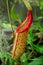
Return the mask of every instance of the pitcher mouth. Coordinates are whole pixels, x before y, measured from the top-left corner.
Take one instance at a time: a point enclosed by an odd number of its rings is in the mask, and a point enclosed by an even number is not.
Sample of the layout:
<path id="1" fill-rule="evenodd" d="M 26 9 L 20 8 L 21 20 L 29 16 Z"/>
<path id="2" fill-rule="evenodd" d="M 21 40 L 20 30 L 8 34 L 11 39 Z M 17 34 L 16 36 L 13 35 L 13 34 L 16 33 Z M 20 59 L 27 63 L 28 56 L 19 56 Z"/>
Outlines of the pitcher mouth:
<path id="1" fill-rule="evenodd" d="M 16 32 L 19 33 L 25 32 L 27 29 L 28 31 L 32 23 L 33 18 L 32 13 L 33 12 L 29 10 L 27 14 L 27 16 L 25 20 L 17 27 Z"/>

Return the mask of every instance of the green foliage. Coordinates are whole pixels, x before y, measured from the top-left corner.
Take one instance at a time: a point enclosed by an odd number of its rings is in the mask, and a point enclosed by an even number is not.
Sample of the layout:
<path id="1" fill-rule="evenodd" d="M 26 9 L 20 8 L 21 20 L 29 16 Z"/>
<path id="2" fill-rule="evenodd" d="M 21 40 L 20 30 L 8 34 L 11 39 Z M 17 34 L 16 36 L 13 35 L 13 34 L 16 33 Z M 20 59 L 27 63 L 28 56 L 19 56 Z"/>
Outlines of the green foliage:
<path id="1" fill-rule="evenodd" d="M 37 17 L 33 20 L 36 21 L 40 21 L 38 20 L 43 19 L 43 16 L 38 16 L 40 17 Z"/>
<path id="2" fill-rule="evenodd" d="M 21 65 L 23 61 L 23 65 L 35 65 L 33 64 L 38 65 L 43 65 L 43 56 L 37 57 L 39 58 L 32 59 L 31 58 L 32 62 L 28 62 L 25 54 L 24 53 L 21 59 Z M 14 59 L 12 59 L 11 55 L 4 53 L 2 54 L 0 54 L 0 57 L 5 58 L 7 58 L 5 65 L 12 65 L 16 62 L 17 64 L 18 61 Z"/>
<path id="3" fill-rule="evenodd" d="M 37 27 L 35 28 L 41 32 L 43 32 L 43 27 L 38 21 L 36 24 Z"/>
<path id="4" fill-rule="evenodd" d="M 43 10 L 43 2 L 42 0 L 39 4 L 41 10 L 42 8 Z"/>
<path id="5" fill-rule="evenodd" d="M 12 59 L 12 56 L 9 53 L 2 53 L 2 54 L 0 53 L 0 57 L 3 58 L 3 61 L 4 61 L 2 65 L 4 64 L 4 65 L 13 65 L 16 62 L 18 61 L 14 59 Z M 5 60 L 5 61 L 4 60 Z M 5 63 L 5 64 L 4 63 Z"/>
<path id="6" fill-rule="evenodd" d="M 26 56 L 25 52 L 20 59 L 21 62 L 26 62 L 28 59 Z"/>
<path id="7" fill-rule="evenodd" d="M 34 58 L 32 62 L 27 65 L 35 65 L 33 64 L 38 65 L 43 65 L 43 56 L 40 57 L 35 59 Z"/>
<path id="8" fill-rule="evenodd" d="M 36 45 L 33 43 L 35 39 L 36 34 L 32 32 L 34 27 L 34 25 L 31 26 L 32 28 L 31 27 L 28 35 L 27 44 L 30 44 L 34 50 L 35 49 L 37 52 L 42 53 L 43 53 L 43 46 Z M 37 22 L 35 25 L 35 30 L 40 30 L 38 31 L 43 32 L 43 26 L 39 25 L 41 24 Z M 37 27 L 36 28 L 36 26 L 37 26 Z M 36 42 L 36 44 L 37 44 L 37 43 Z"/>
<path id="9" fill-rule="evenodd" d="M 32 44 L 34 50 L 35 49 L 37 52 L 42 53 L 43 53 L 43 46 L 39 46 L 39 45 Z"/>
<path id="10" fill-rule="evenodd" d="M 9 46 L 6 35 L 5 34 L 3 28 L 2 19 L 0 22 L 1 27 L 0 25 L 0 53 L 3 52 L 1 53 L 6 52 L 8 51 L 8 46 Z"/>
<path id="11" fill-rule="evenodd" d="M 19 22 L 21 22 L 21 20 L 19 14 L 16 13 L 14 9 L 14 4 L 11 9 L 11 17 L 13 21 L 15 20 Z"/>

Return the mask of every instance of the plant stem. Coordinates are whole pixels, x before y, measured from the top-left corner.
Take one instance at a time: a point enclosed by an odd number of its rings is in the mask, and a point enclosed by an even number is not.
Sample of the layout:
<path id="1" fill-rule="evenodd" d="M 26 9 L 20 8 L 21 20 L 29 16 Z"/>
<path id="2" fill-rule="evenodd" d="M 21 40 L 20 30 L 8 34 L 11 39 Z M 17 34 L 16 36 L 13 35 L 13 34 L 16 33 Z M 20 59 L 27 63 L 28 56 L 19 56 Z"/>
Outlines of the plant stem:
<path id="1" fill-rule="evenodd" d="M 13 36 L 14 38 L 14 32 L 12 24 L 12 22 L 9 10 L 8 1 L 9 0 L 6 0 L 7 11 L 8 15 L 9 21 L 11 25 Z"/>

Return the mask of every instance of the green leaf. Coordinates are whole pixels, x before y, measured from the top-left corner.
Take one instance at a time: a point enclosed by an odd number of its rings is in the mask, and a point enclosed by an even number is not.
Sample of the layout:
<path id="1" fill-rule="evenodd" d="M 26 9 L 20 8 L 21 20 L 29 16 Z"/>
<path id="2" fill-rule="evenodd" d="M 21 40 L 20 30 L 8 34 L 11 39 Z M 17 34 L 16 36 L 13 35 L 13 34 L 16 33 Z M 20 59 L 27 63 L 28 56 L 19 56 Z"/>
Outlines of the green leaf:
<path id="1" fill-rule="evenodd" d="M 3 27 L 7 29 L 11 29 L 11 26 L 8 22 L 7 24 L 5 23 L 1 24 L 3 25 Z M 13 28 L 17 28 L 16 27 L 15 23 L 13 26 L 12 24 Z"/>
<path id="2" fill-rule="evenodd" d="M 17 60 L 13 59 L 11 55 L 6 53 L 0 53 L 0 58 L 4 58 L 8 60 L 6 60 L 6 65 L 14 65 L 14 62 L 17 62 Z"/>
<path id="3" fill-rule="evenodd" d="M 43 32 L 43 26 L 38 22 L 34 25 L 38 26 L 35 28 L 41 32 Z"/>
<path id="4" fill-rule="evenodd" d="M 21 18 L 20 18 L 19 14 L 16 13 L 14 9 L 14 6 L 12 6 L 11 11 L 11 17 L 13 21 L 15 20 L 19 22 L 21 22 Z"/>
<path id="5" fill-rule="evenodd" d="M 42 1 L 38 4 L 40 5 L 40 9 L 43 9 L 43 1 Z"/>
<path id="6" fill-rule="evenodd" d="M 27 65 L 30 64 L 26 61 L 26 63 L 25 61 L 23 65 Z"/>
<path id="7" fill-rule="evenodd" d="M 6 61 L 6 65 L 11 65 L 9 59 Z"/>
<path id="8" fill-rule="evenodd" d="M 37 20 L 43 19 L 43 16 L 38 16 L 40 17 L 37 17 L 33 20 L 35 21 L 39 21 Z"/>
<path id="9" fill-rule="evenodd" d="M 40 53 L 43 53 L 43 46 L 39 46 L 39 45 L 32 44 L 32 45 L 34 49 L 35 50 Z"/>
<path id="10" fill-rule="evenodd" d="M 28 35 L 27 41 L 28 42 L 26 43 L 31 45 L 32 44 L 34 40 L 35 34 L 34 35 L 31 31 Z"/>
<path id="11" fill-rule="evenodd" d="M 28 57 L 27 59 L 25 52 L 20 59 L 21 62 L 23 62 L 27 61 Z"/>
<path id="12" fill-rule="evenodd" d="M 35 59 L 32 59 L 34 60 L 27 65 L 43 65 L 43 56 L 40 57 Z"/>
<path id="13" fill-rule="evenodd" d="M 4 53 L 0 53 L 0 57 L 5 58 L 12 58 L 10 54 Z"/>

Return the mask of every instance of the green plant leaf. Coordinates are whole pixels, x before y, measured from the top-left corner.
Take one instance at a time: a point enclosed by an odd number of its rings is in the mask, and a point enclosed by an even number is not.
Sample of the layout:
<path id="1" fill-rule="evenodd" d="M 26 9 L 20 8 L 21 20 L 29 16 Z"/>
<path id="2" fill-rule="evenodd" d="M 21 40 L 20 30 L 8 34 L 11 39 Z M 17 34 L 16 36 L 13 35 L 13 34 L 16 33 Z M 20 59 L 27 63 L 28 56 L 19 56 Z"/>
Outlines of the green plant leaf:
<path id="1" fill-rule="evenodd" d="M 43 32 L 43 26 L 38 22 L 34 25 L 38 26 L 35 28 L 41 32 Z"/>
<path id="2" fill-rule="evenodd" d="M 6 65 L 11 65 L 9 59 L 6 61 Z"/>
<path id="3" fill-rule="evenodd" d="M 28 57 L 27 59 L 25 52 L 20 59 L 22 63 L 23 62 L 27 61 Z"/>
<path id="4" fill-rule="evenodd" d="M 4 58 L 8 60 L 6 60 L 6 65 L 14 65 L 14 62 L 17 62 L 17 60 L 13 59 L 11 55 L 6 53 L 0 53 L 0 58 Z"/>
<path id="5" fill-rule="evenodd" d="M 13 21 L 15 20 L 19 22 L 21 22 L 21 18 L 20 18 L 19 14 L 16 13 L 14 9 L 14 6 L 12 6 L 11 11 L 11 17 Z"/>
<path id="6" fill-rule="evenodd" d="M 38 4 L 40 5 L 40 9 L 43 9 L 43 1 L 42 1 Z"/>
<path id="7" fill-rule="evenodd" d="M 34 60 L 27 65 L 43 65 L 43 56 L 40 57 L 35 59 L 32 59 Z"/>
<path id="8" fill-rule="evenodd" d="M 30 64 L 26 61 L 26 63 L 25 61 L 23 65 L 27 65 Z"/>
<path id="9" fill-rule="evenodd" d="M 11 55 L 3 52 L 4 53 L 0 53 L 0 57 L 5 58 L 12 58 Z"/>
<path id="10" fill-rule="evenodd" d="M 43 19 L 43 16 L 38 16 L 40 17 L 37 17 L 33 20 L 36 21 L 40 21 L 38 20 Z"/>
<path id="11" fill-rule="evenodd" d="M 34 40 L 35 34 L 31 33 L 33 32 L 31 30 L 29 34 L 28 33 L 27 44 L 31 44 L 30 45 L 32 44 Z"/>
<path id="12" fill-rule="evenodd" d="M 39 45 L 32 44 L 32 45 L 34 49 L 35 50 L 40 53 L 43 53 L 43 46 L 39 46 Z"/>

